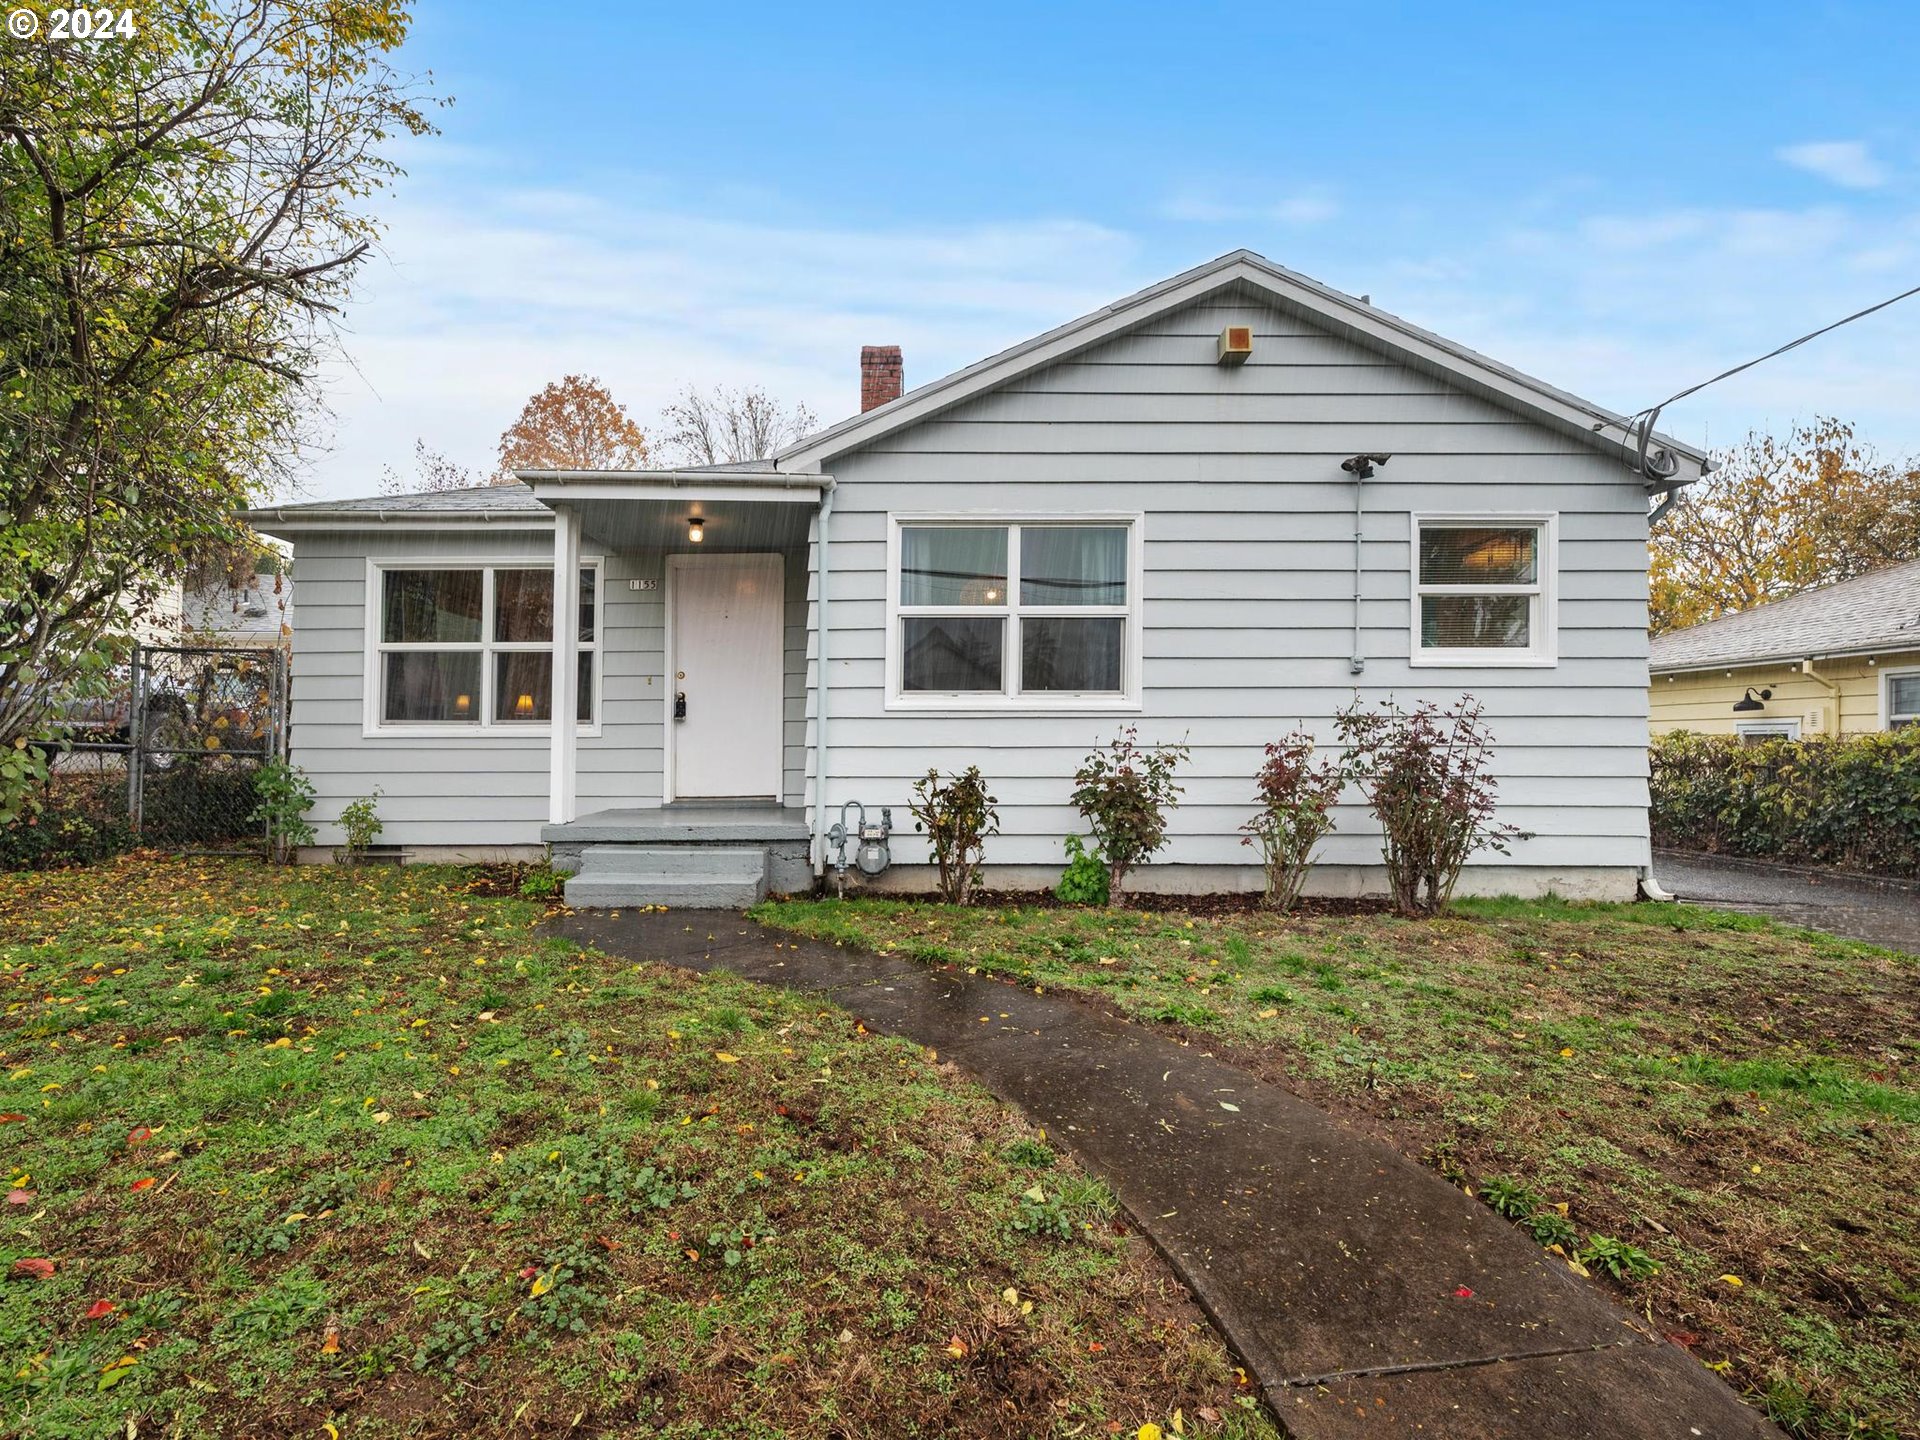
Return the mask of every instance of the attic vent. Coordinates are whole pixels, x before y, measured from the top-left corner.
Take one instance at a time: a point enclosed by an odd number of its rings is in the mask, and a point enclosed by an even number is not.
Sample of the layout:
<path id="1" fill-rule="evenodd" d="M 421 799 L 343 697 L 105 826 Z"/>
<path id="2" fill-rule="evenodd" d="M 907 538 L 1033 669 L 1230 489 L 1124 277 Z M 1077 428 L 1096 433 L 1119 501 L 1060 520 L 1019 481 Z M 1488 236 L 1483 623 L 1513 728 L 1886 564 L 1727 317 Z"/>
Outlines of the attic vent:
<path id="1" fill-rule="evenodd" d="M 1244 325 L 1231 325 L 1224 328 L 1219 337 L 1217 363 L 1224 366 L 1236 366 L 1245 362 L 1252 352 L 1253 334 L 1251 327 Z"/>

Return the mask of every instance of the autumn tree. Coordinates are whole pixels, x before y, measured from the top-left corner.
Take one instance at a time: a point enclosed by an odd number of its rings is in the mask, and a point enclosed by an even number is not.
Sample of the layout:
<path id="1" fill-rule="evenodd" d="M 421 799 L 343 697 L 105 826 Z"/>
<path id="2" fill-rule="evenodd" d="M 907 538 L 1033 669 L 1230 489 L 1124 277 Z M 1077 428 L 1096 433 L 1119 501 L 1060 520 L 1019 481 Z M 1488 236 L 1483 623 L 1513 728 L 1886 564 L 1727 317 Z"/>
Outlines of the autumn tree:
<path id="1" fill-rule="evenodd" d="M 673 464 L 691 466 L 764 460 L 817 429 L 817 419 L 803 403 L 786 408 L 757 386 L 737 391 L 721 385 L 704 394 L 690 385 L 663 412 L 660 429 L 663 449 Z"/>
<path id="2" fill-rule="evenodd" d="M 1920 556 L 1920 464 L 1886 462 L 1857 440 L 1851 426 L 1828 417 L 1795 428 L 1784 440 L 1756 433 L 1720 457 L 1720 469 L 1686 488 L 1651 534 L 1651 624 L 1655 633 L 1694 624 Z"/>
<path id="3" fill-rule="evenodd" d="M 517 470 L 615 469 L 645 469 L 649 448 L 643 432 L 597 378 L 572 374 L 548 385 L 528 401 L 517 420 L 500 437 L 495 484 L 512 484 Z"/>
<path id="4" fill-rule="evenodd" d="M 387 495 L 418 493 L 435 493 L 474 487 L 485 483 L 472 472 L 442 453 L 429 448 L 423 439 L 416 439 L 414 446 L 414 466 L 411 474 L 404 474 L 390 466 L 383 467 L 380 483 L 381 493 Z"/>
<path id="5" fill-rule="evenodd" d="M 0 823 L 20 814 L 35 775 L 29 747 L 54 699 L 107 669 L 131 612 L 211 542 L 234 535 L 233 511 L 264 495 L 295 459 L 309 423 L 317 368 L 334 351 L 332 323 L 378 230 L 366 202 L 398 169 L 386 151 L 394 137 L 430 131 L 418 89 L 388 64 L 408 32 L 406 11 L 385 0 L 209 0 L 139 6 L 137 39 L 56 44 L 42 36 L 0 43 L 0 783 Z"/>

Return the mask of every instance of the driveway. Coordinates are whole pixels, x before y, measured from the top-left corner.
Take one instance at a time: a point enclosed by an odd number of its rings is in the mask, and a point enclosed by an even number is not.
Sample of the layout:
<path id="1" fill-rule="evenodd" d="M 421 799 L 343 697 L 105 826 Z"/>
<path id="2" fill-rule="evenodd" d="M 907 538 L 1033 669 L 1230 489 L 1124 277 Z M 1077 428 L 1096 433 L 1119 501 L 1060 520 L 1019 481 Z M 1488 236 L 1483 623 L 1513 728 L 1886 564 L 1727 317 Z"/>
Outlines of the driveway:
<path id="1" fill-rule="evenodd" d="M 1653 869 L 1659 883 L 1683 902 L 1764 915 L 1780 921 L 1920 955 L 1920 885 L 1893 883 L 1883 885 L 1798 869 L 1774 868 L 1739 861 L 1658 851 Z"/>

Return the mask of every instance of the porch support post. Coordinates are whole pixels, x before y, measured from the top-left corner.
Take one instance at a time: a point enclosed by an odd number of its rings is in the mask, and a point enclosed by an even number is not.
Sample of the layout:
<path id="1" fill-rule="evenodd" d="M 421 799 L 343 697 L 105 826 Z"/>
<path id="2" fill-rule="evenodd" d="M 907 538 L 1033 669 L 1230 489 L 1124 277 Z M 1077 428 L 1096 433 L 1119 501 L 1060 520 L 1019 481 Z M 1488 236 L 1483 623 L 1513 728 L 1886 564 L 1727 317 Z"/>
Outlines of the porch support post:
<path id="1" fill-rule="evenodd" d="M 564 824 L 576 819 L 578 644 L 580 622 L 578 573 L 580 564 L 581 522 L 577 507 L 555 503 L 553 635 L 551 725 L 550 823 Z"/>

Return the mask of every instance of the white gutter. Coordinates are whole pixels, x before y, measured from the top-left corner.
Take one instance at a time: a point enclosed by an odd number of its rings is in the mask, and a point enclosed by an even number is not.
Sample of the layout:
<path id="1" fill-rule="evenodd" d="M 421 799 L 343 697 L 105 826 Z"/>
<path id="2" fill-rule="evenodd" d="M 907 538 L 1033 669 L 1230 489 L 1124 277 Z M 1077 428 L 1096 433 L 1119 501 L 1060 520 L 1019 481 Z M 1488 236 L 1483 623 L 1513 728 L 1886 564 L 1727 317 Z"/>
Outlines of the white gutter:
<path id="1" fill-rule="evenodd" d="M 816 879 L 824 877 L 826 858 L 826 830 L 827 784 L 830 773 L 828 736 L 829 656 L 828 595 L 830 572 L 830 521 L 835 482 L 828 476 L 822 491 L 817 517 L 818 560 L 816 566 L 815 645 L 816 655 L 815 780 L 814 810 L 810 843 Z"/>

